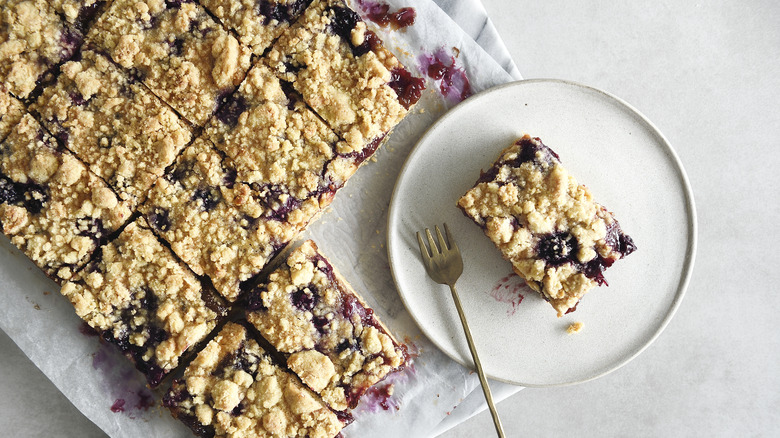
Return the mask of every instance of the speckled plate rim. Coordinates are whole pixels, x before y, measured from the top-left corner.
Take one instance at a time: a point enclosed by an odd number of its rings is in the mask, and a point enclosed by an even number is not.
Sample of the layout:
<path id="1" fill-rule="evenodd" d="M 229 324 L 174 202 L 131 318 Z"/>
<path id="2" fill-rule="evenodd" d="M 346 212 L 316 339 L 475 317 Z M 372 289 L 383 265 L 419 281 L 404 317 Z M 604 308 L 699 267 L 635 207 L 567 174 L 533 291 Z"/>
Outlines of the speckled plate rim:
<path id="1" fill-rule="evenodd" d="M 600 89 L 569 80 L 541 78 L 515 81 L 493 87 L 469 98 L 446 113 L 427 129 L 407 157 L 396 180 L 389 206 L 387 224 L 387 251 L 392 277 L 400 297 L 410 315 L 428 339 L 450 358 L 467 368 L 473 369 L 473 362 L 447 350 L 439 339 L 432 335 L 428 325 L 422 321 L 404 293 L 402 284 L 399 278 L 398 265 L 394 255 L 398 250 L 399 243 L 394 238 L 402 206 L 397 202 L 403 181 L 408 178 L 410 164 L 417 158 L 428 143 L 431 137 L 436 135 L 438 127 L 446 123 L 452 118 L 468 111 L 480 101 L 515 88 L 537 83 L 544 83 L 577 87 L 594 92 L 615 103 L 634 116 L 651 131 L 674 165 L 678 174 L 686 203 L 688 234 L 687 247 L 684 257 L 684 264 L 674 299 L 653 334 L 649 336 L 644 344 L 631 353 L 614 362 L 610 367 L 583 378 L 541 383 L 500 377 L 486 370 L 487 376 L 492 379 L 526 387 L 555 387 L 572 385 L 587 382 L 606 375 L 622 367 L 635 358 L 654 342 L 668 325 L 681 303 L 691 279 L 697 250 L 698 226 L 694 197 L 689 178 L 677 153 L 667 139 L 650 120 L 630 104 L 618 97 Z"/>

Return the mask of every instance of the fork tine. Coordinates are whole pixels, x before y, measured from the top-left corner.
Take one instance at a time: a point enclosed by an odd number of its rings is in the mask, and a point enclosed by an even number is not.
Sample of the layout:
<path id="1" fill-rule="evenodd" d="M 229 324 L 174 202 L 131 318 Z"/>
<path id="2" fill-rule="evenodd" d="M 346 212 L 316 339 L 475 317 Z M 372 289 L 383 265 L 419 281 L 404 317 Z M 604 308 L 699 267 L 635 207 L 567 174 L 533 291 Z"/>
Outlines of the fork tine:
<path id="1" fill-rule="evenodd" d="M 426 228 L 425 231 L 428 241 L 430 245 L 431 255 L 432 257 L 439 253 L 440 253 L 440 251 L 436 244 L 432 235 L 430 229 Z"/>
<path id="2" fill-rule="evenodd" d="M 437 226 L 436 224 L 435 229 L 438 239 L 439 245 L 442 253 L 447 252 L 445 251 L 449 250 L 449 246 L 444 238 L 438 225 Z"/>
<path id="3" fill-rule="evenodd" d="M 449 249 L 458 252 L 459 250 L 454 238 L 451 233 L 449 228 L 446 222 L 444 224 L 445 231 L 449 245 Z"/>
<path id="4" fill-rule="evenodd" d="M 423 261 L 427 264 L 431 256 L 426 246 L 420 233 L 421 232 L 417 232 L 417 238 L 420 249 L 421 254 L 423 258 Z"/>

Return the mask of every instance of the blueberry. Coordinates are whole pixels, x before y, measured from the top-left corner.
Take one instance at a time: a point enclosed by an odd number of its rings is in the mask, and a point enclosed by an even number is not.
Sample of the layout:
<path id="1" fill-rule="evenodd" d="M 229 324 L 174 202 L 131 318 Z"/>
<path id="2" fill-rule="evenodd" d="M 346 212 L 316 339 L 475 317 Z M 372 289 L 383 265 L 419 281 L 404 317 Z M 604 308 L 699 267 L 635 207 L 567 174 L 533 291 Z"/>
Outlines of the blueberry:
<path id="1" fill-rule="evenodd" d="M 608 225 L 605 240 L 608 246 L 621 253 L 623 258 L 637 249 L 631 237 L 623 233 L 617 221 L 614 221 Z"/>
<path id="2" fill-rule="evenodd" d="M 265 17 L 263 23 L 265 26 L 269 25 L 272 20 L 282 23 L 287 23 L 292 21 L 301 14 L 306 7 L 310 4 L 312 0 L 299 0 L 287 5 L 282 5 L 272 0 L 259 0 L 257 4 L 257 12 Z"/>
<path id="3" fill-rule="evenodd" d="M 204 188 L 200 188 L 196 189 L 193 195 L 193 200 L 198 200 L 202 202 L 203 207 L 205 211 L 211 211 L 221 202 L 222 196 L 219 189 L 212 187 L 208 187 Z"/>
<path id="4" fill-rule="evenodd" d="M 574 236 L 567 232 L 558 232 L 542 236 L 538 244 L 537 251 L 539 257 L 546 261 L 547 265 L 557 266 L 569 262 L 575 262 L 578 250 L 578 242 Z"/>
<path id="5" fill-rule="evenodd" d="M 535 138 L 536 142 L 526 138 L 519 141 L 521 148 L 520 154 L 518 156 L 511 164 L 515 167 L 519 167 L 520 164 L 527 162 L 533 162 L 538 165 L 543 164 L 549 164 L 553 162 L 553 158 L 558 161 L 560 160 L 558 155 L 548 147 Z"/>
<path id="6" fill-rule="evenodd" d="M 253 311 L 266 311 L 268 310 L 264 303 L 262 299 L 262 292 L 266 291 L 265 287 L 258 287 L 249 292 L 246 299 L 247 303 L 246 305 L 248 310 Z"/>
<path id="7" fill-rule="evenodd" d="M 78 91 L 74 91 L 69 94 L 69 96 L 70 100 L 76 105 L 80 106 L 84 106 L 87 102 L 83 97 Z"/>
<path id="8" fill-rule="evenodd" d="M 149 224 L 159 231 L 163 232 L 167 232 L 170 228 L 171 224 L 169 218 L 169 210 L 159 207 L 154 207 L 147 217 Z"/>
<path id="9" fill-rule="evenodd" d="M 170 50 L 170 54 L 173 56 L 177 56 L 177 57 L 182 55 L 184 43 L 184 39 L 180 37 L 176 37 L 173 41 L 169 42 Z"/>
<path id="10" fill-rule="evenodd" d="M 235 94 L 222 96 L 219 100 L 219 106 L 216 113 L 217 119 L 223 123 L 231 127 L 235 127 L 237 124 L 240 116 L 247 108 L 246 100 L 237 91 Z"/>
<path id="11" fill-rule="evenodd" d="M 49 200 L 48 194 L 43 186 L 33 183 L 29 183 L 22 185 L 25 194 L 23 203 L 26 209 L 33 214 L 38 214 L 43 208 Z"/>
<path id="12" fill-rule="evenodd" d="M 84 217 L 78 218 L 76 224 L 79 231 L 78 235 L 89 237 L 95 241 L 98 241 L 105 236 L 105 230 L 102 219 L 99 218 Z"/>
<path id="13" fill-rule="evenodd" d="M 315 291 L 316 289 L 312 286 L 310 286 L 306 289 L 310 289 L 311 293 L 306 293 L 305 289 L 298 290 L 291 294 L 291 300 L 293 305 L 297 308 L 302 311 L 311 311 L 315 307 L 319 300 L 319 295 Z"/>
<path id="14" fill-rule="evenodd" d="M 13 204 L 19 202 L 22 198 L 22 196 L 14 182 L 5 176 L 0 176 L 0 203 Z"/>
<path id="15" fill-rule="evenodd" d="M 224 185 L 228 188 L 233 188 L 237 179 L 237 170 L 231 168 L 225 170 L 225 176 L 223 177 L 223 181 Z"/>
<path id="16" fill-rule="evenodd" d="M 312 318 L 312 322 L 319 333 L 324 334 L 326 331 L 326 326 L 328 325 L 329 321 L 326 317 L 319 316 L 315 316 Z"/>
<path id="17" fill-rule="evenodd" d="M 347 42 L 351 41 L 351 32 L 361 20 L 358 14 L 350 9 L 338 6 L 331 7 L 332 18 L 330 28 L 331 32 L 339 36 Z"/>

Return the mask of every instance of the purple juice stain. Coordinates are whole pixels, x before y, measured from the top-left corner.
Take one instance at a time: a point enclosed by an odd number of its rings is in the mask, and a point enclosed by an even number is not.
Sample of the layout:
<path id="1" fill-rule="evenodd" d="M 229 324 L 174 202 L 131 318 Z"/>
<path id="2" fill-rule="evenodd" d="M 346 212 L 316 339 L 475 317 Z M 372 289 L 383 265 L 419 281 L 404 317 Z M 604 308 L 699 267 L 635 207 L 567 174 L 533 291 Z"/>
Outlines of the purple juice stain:
<path id="1" fill-rule="evenodd" d="M 523 293 L 533 292 L 523 279 L 516 274 L 512 273 L 502 278 L 496 283 L 488 294 L 498 302 L 506 303 L 511 306 L 507 311 L 507 316 L 513 316 L 525 297 Z"/>
<path id="2" fill-rule="evenodd" d="M 424 54 L 419 57 L 420 69 L 432 79 L 439 82 L 439 88 L 442 95 L 454 103 L 460 102 L 472 95 L 471 86 L 464 68 L 457 65 L 455 56 L 447 54 L 443 47 L 430 55 Z"/>
<path id="3" fill-rule="evenodd" d="M 358 3 L 365 13 L 366 17 L 380 26 L 385 28 L 389 27 L 394 30 L 401 29 L 413 25 L 416 18 L 416 10 L 411 7 L 407 7 L 401 8 L 396 11 L 390 11 L 389 5 L 367 0 L 359 0 Z"/>
<path id="4" fill-rule="evenodd" d="M 115 400 L 115 401 L 110 408 L 111 412 L 118 413 L 123 412 L 125 411 L 125 407 L 126 401 L 120 398 Z"/>

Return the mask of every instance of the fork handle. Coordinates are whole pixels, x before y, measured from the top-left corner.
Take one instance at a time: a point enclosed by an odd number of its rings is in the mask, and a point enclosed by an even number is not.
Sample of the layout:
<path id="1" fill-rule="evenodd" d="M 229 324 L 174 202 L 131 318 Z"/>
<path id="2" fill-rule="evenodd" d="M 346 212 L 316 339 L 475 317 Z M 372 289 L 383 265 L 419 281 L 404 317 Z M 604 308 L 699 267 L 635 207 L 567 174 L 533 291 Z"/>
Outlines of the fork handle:
<path id="1" fill-rule="evenodd" d="M 453 299 L 460 318 L 470 351 L 476 367 L 479 378 L 497 433 L 500 438 L 504 438 L 505 436 L 501 422 L 493 400 L 491 391 L 486 377 L 483 371 L 472 337 L 456 288 L 454 284 L 449 284 Z"/>

